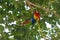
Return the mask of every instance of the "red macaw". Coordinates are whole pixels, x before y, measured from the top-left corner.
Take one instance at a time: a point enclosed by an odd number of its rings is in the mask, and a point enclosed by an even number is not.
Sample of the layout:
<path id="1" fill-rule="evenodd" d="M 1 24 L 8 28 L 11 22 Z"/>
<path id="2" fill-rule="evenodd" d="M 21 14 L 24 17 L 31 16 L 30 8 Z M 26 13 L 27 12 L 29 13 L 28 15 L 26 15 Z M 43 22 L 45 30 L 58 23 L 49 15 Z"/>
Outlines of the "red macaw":
<path id="1" fill-rule="evenodd" d="M 33 26 L 34 23 L 35 25 L 35 22 L 40 20 L 40 13 L 37 11 L 36 10 L 33 14 L 32 18 L 26 20 L 22 23 L 23 25 L 29 23 L 31 21 Z"/>

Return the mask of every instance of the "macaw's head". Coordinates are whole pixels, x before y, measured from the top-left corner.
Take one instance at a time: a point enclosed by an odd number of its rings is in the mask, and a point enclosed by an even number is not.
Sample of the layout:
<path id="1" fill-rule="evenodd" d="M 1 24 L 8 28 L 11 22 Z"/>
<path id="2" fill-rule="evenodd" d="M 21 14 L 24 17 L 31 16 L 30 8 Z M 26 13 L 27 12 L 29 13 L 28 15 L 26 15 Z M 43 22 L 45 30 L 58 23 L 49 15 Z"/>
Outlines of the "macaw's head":
<path id="1" fill-rule="evenodd" d="M 40 19 L 40 15 L 38 11 L 35 11 L 33 16 L 35 20 L 39 21 Z"/>

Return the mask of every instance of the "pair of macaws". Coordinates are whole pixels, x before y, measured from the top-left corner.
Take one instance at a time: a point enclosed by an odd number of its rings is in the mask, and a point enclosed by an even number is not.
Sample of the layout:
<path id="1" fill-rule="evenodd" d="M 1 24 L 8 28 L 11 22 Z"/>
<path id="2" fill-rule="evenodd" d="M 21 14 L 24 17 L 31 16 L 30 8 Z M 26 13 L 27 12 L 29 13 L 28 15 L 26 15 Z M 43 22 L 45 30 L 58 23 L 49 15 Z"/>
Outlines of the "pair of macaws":
<path id="1" fill-rule="evenodd" d="M 38 22 L 40 19 L 40 14 L 37 10 L 35 11 L 34 12 L 32 18 L 30 18 L 26 20 L 21 24 L 25 25 L 23 24 L 28 24 L 29 22 L 33 22 L 32 23 L 33 26 L 37 20 Z"/>

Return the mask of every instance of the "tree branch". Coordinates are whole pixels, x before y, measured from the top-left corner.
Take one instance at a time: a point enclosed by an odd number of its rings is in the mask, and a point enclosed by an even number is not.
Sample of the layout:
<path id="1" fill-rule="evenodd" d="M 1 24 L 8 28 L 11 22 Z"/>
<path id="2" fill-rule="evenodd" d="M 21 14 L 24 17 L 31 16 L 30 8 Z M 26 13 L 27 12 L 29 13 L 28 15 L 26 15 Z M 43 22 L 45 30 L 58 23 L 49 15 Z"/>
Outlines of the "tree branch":
<path id="1" fill-rule="evenodd" d="M 50 12 L 51 14 L 51 12 L 56 16 L 59 18 L 60 18 L 60 17 L 55 10 L 52 10 L 52 11 L 48 8 L 47 8 L 44 6 L 40 6 L 32 3 L 28 0 L 25 0 L 27 5 L 31 8 L 32 6 L 42 9 L 46 12 L 49 13 Z M 44 16 L 45 16 L 45 15 L 44 14 Z"/>

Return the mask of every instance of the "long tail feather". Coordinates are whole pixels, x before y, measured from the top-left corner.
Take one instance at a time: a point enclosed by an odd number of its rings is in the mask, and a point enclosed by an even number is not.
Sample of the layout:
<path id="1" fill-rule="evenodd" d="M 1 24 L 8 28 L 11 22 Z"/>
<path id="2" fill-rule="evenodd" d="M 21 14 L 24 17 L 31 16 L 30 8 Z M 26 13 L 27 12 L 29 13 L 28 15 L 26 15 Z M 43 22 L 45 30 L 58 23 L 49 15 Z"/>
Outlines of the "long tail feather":
<path id="1" fill-rule="evenodd" d="M 23 25 L 28 24 L 30 21 L 30 19 L 28 19 L 26 20 L 20 24 Z"/>

